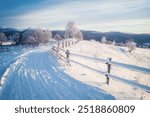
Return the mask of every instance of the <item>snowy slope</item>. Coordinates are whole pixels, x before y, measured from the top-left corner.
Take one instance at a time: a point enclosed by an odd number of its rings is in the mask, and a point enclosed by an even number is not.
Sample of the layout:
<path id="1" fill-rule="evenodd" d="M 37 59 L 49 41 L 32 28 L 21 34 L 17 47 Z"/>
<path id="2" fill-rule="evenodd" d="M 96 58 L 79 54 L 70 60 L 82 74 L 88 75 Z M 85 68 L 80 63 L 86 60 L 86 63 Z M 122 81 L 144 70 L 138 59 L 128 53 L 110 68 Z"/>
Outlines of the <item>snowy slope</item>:
<path id="1" fill-rule="evenodd" d="M 101 88 L 108 92 L 109 92 L 114 95 L 117 99 L 150 99 L 150 94 L 139 88 L 131 85 L 132 84 L 137 84 L 142 85 L 148 88 L 149 91 L 150 85 L 150 74 L 148 73 L 150 70 L 150 59 L 149 54 L 150 56 L 150 50 L 148 49 L 142 49 L 138 48 L 134 51 L 131 53 L 127 53 L 127 48 L 123 47 L 118 47 L 113 45 L 109 45 L 101 44 L 98 42 L 82 41 L 70 48 L 68 48 L 72 54 L 70 55 L 72 62 L 70 67 L 66 66 L 66 70 L 69 72 L 77 79 L 88 84 Z M 106 78 L 103 74 L 104 71 L 104 74 L 107 70 L 107 66 L 103 63 L 108 57 L 112 57 L 112 60 L 121 65 L 122 63 L 127 65 L 126 67 L 132 67 L 137 69 L 144 68 L 141 70 L 148 70 L 144 72 L 140 72 L 129 69 L 131 68 L 126 69 L 125 67 L 112 66 L 111 73 L 112 74 L 121 78 L 125 79 L 126 83 L 122 82 L 118 82 L 118 80 L 112 79 L 110 81 L 110 85 L 106 85 Z M 88 59 L 91 58 L 95 58 L 95 60 L 93 59 Z M 130 82 L 130 86 L 128 83 L 126 82 Z M 102 61 L 97 61 L 99 59 Z M 63 66 L 63 61 L 62 64 Z"/>
<path id="2" fill-rule="evenodd" d="M 0 80 L 2 76 L 11 63 L 12 63 L 16 60 L 17 56 L 19 56 L 22 52 L 23 54 L 23 50 L 19 49 L 21 48 L 15 47 L 9 47 L 9 51 L 7 52 L 0 52 Z"/>
<path id="3" fill-rule="evenodd" d="M 2 81 L 2 86 L 0 89 L 0 99 L 22 99 L 26 100 L 33 99 L 39 100 L 37 99 L 51 99 L 49 100 L 58 99 L 115 99 L 113 96 L 99 88 L 89 85 L 83 83 L 77 80 L 76 80 L 60 66 L 57 60 L 57 59 L 52 53 L 48 47 L 41 47 L 26 52 L 18 57 L 18 58 L 14 63 L 10 65 L 6 78 L 2 78 L 3 82 Z"/>

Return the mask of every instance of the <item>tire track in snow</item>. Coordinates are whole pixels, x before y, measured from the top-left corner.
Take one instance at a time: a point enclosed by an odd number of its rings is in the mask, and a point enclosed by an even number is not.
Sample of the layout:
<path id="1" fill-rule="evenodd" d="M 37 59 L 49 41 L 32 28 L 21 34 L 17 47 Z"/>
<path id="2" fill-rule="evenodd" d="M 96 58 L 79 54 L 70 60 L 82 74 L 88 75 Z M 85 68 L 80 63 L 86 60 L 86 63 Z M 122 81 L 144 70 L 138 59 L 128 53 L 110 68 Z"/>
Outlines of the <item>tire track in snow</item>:
<path id="1" fill-rule="evenodd" d="M 96 87 L 95 87 L 88 85 L 76 80 L 68 74 L 63 71 L 58 68 L 60 68 L 59 64 L 56 59 L 56 58 L 52 53 L 48 53 L 48 51 L 43 49 L 41 51 L 38 49 L 25 54 L 21 56 L 20 57 L 17 62 L 13 64 L 10 68 L 11 71 L 8 76 L 4 86 L 2 88 L 0 94 L 0 99 L 21 99 L 26 100 L 24 99 L 30 100 L 37 99 L 35 100 L 44 99 L 44 100 L 49 99 L 49 100 L 56 99 L 60 100 L 67 99 L 115 99 L 113 96 L 102 90 Z"/>

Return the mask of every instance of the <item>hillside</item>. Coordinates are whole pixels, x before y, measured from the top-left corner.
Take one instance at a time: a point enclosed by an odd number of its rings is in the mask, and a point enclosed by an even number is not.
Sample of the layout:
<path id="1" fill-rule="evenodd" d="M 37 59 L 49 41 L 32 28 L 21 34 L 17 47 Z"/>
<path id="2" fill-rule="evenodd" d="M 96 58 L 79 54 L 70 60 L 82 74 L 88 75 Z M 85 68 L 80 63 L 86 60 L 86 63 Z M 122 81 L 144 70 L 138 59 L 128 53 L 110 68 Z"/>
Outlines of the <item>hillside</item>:
<path id="1" fill-rule="evenodd" d="M 0 99 L 45 99 L 60 99 L 112 99 L 150 99 L 150 80 L 149 81 L 150 73 L 150 56 L 149 58 L 150 53 L 149 49 L 144 49 L 138 48 L 131 53 L 128 53 L 127 48 L 110 45 L 102 44 L 98 42 L 90 41 L 81 41 L 71 47 L 65 48 L 70 50 L 70 65 L 63 61 L 55 54 L 51 51 L 51 47 L 56 43 L 52 43 L 45 45 L 41 45 L 38 47 L 32 48 L 32 45 L 29 49 L 24 46 L 11 47 L 9 51 L 0 53 L 0 59 L 1 57 L 0 65 L 2 66 L 0 74 L 1 78 L 0 83 Z M 113 62 L 117 63 L 120 66 L 111 65 L 111 74 L 112 74 L 109 85 L 106 84 L 106 79 L 105 75 L 107 70 L 107 65 L 105 64 L 107 57 L 111 57 Z M 59 53 L 65 55 L 63 50 L 62 52 L 60 49 Z M 131 68 L 133 68 L 140 71 L 131 70 Z M 124 69 L 124 63 L 126 66 Z"/>
<path id="2" fill-rule="evenodd" d="M 150 74 L 147 74 L 116 66 L 112 65 L 111 70 L 111 74 L 112 74 L 128 81 L 127 82 L 121 82 L 117 80 L 113 79 L 110 79 L 110 83 L 108 86 L 106 83 L 106 78 L 104 74 L 107 70 L 107 66 L 105 62 L 108 57 L 111 57 L 113 61 L 120 63 L 122 63 L 132 65 L 136 67 L 142 67 L 146 68 L 150 70 L 150 59 L 149 54 L 150 56 L 150 50 L 148 49 L 142 49 L 138 48 L 134 51 L 131 53 L 127 53 L 127 48 L 114 46 L 112 45 L 107 45 L 99 43 L 100 42 L 81 41 L 76 45 L 70 48 L 68 48 L 72 54 L 72 56 L 70 56 L 72 61 L 71 66 L 67 67 L 66 68 L 67 71 L 73 75 L 76 79 L 88 84 L 101 88 L 115 96 L 118 99 L 150 99 L 150 94 L 138 88 L 131 85 L 135 83 L 144 85 L 149 87 L 150 86 L 150 82 L 149 77 L 150 79 Z M 105 61 L 102 63 L 101 61 L 97 61 L 98 58 Z M 130 82 L 130 85 L 127 83 L 128 82 Z M 94 59 L 88 59 L 90 58 L 88 57 L 92 58 Z"/>

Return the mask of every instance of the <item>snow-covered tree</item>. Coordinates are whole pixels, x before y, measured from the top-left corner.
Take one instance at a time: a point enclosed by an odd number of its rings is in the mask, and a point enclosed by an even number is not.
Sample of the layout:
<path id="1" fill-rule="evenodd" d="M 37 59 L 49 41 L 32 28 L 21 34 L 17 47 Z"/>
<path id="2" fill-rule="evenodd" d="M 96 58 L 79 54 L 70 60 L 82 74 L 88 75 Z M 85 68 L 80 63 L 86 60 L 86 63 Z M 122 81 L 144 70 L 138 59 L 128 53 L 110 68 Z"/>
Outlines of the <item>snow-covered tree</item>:
<path id="1" fill-rule="evenodd" d="M 41 43 L 45 43 L 49 42 L 52 37 L 52 32 L 49 30 L 44 30 L 42 34 L 43 36 L 43 40 L 42 38 Z"/>
<path id="2" fill-rule="evenodd" d="M 113 40 L 112 45 L 115 45 L 117 43 L 114 41 Z"/>
<path id="3" fill-rule="evenodd" d="M 25 30 L 22 36 L 22 42 L 25 43 L 26 41 L 32 39 L 28 37 L 33 37 L 36 43 L 45 43 L 49 42 L 52 37 L 52 35 L 51 31 L 47 30 L 37 29 L 27 29 L 29 30 Z"/>
<path id="4" fill-rule="evenodd" d="M 55 40 L 61 40 L 62 39 L 59 34 L 56 34 L 54 37 Z"/>
<path id="5" fill-rule="evenodd" d="M 83 34 L 80 30 L 77 35 L 77 38 L 81 40 L 83 40 Z"/>
<path id="6" fill-rule="evenodd" d="M 29 36 L 28 37 L 25 42 L 27 44 L 32 44 L 32 45 L 37 43 L 37 41 L 33 38 L 35 37 Z"/>
<path id="7" fill-rule="evenodd" d="M 69 23 L 68 21 L 66 28 L 64 36 L 64 38 L 75 38 L 81 40 L 83 40 L 83 35 L 81 31 L 79 30 L 78 29 L 75 23 L 76 22 L 71 21 Z"/>
<path id="8" fill-rule="evenodd" d="M 129 40 L 126 44 L 127 48 L 128 46 L 128 51 L 131 52 L 136 49 L 136 44 L 137 43 L 133 42 L 133 40 Z"/>
<path id="9" fill-rule="evenodd" d="M 0 44 L 1 46 L 3 41 L 7 41 L 7 38 L 5 34 L 1 32 L 0 35 Z"/>
<path id="10" fill-rule="evenodd" d="M 106 43 L 107 41 L 106 37 L 104 35 L 101 39 L 101 43 Z"/>
<path id="11" fill-rule="evenodd" d="M 20 39 L 19 41 L 20 37 L 20 33 L 16 32 L 13 36 L 13 41 L 15 41 L 17 45 L 18 44 L 19 44 Z"/>

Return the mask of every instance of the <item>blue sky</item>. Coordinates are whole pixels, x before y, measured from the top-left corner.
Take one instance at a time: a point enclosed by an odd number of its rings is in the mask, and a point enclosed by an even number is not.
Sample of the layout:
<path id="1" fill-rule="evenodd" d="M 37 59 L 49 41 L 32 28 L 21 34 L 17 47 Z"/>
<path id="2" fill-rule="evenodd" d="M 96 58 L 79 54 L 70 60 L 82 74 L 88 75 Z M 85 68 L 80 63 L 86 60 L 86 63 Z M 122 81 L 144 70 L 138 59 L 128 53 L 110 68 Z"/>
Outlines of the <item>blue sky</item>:
<path id="1" fill-rule="evenodd" d="M 65 26 L 68 21 L 75 21 L 79 29 L 90 30 L 95 30 L 103 32 L 112 31 L 116 31 L 136 33 L 150 33 L 150 0 L 124 0 L 126 1 L 120 0 L 0 0 L 0 26 L 3 27 L 12 27 L 22 29 L 28 28 L 29 27 L 36 28 L 51 29 L 49 30 L 61 29 L 61 30 L 65 29 Z"/>

